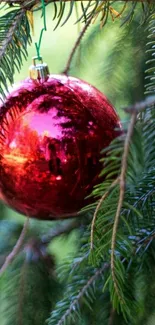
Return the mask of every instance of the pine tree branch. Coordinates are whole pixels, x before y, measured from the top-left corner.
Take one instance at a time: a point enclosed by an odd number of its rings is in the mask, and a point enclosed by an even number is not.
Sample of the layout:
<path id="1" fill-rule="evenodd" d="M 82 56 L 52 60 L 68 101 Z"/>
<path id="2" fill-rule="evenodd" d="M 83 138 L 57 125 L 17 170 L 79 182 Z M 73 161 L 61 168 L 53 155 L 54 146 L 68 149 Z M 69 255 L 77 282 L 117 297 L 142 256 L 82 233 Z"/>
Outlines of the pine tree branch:
<path id="1" fill-rule="evenodd" d="M 155 40 L 154 36 L 155 32 L 155 9 L 154 11 L 149 18 L 149 22 L 147 28 L 148 36 L 147 34 L 148 42 L 146 45 L 147 49 L 146 50 L 146 54 L 148 55 L 148 59 L 146 61 L 147 68 L 145 72 L 146 73 L 146 77 L 145 78 L 147 81 L 146 85 L 145 83 L 145 87 L 146 89 L 145 94 L 155 94 L 155 80 L 153 70 L 154 72 L 155 66 L 155 59 L 154 61 L 155 53 Z"/>
<path id="2" fill-rule="evenodd" d="M 14 77 L 15 67 L 19 71 L 21 67 L 22 63 L 22 59 L 27 57 L 28 53 L 27 52 L 27 46 L 31 41 L 30 28 L 26 13 L 26 10 L 18 8 L 8 12 L 0 17 L 0 92 L 4 98 L 7 93 L 4 91 L 8 91 L 8 81 L 10 85 L 14 82 L 13 75 Z"/>
<path id="3" fill-rule="evenodd" d="M 121 296 L 120 295 L 117 283 L 117 281 L 115 273 L 115 250 L 117 231 L 119 222 L 120 214 L 123 203 L 125 191 L 125 180 L 127 168 L 127 161 L 130 147 L 130 143 L 135 123 L 136 123 L 137 113 L 136 111 L 133 111 L 128 129 L 127 135 L 125 140 L 124 149 L 121 166 L 121 171 L 119 179 L 119 182 L 120 190 L 118 203 L 116 213 L 114 220 L 113 230 L 112 232 L 111 251 L 111 271 L 115 289 L 117 294 L 121 301 L 123 300 Z"/>
<path id="4" fill-rule="evenodd" d="M 57 325 L 63 325 L 66 319 L 71 313 L 73 310 L 74 312 L 75 307 L 83 296 L 84 296 L 88 289 L 98 277 L 99 276 L 106 270 L 108 269 L 110 265 L 107 263 L 105 263 L 102 268 L 98 269 L 95 273 L 88 281 L 82 289 L 77 296 L 70 305 L 70 307 L 68 309 L 58 322 Z"/>
<path id="5" fill-rule="evenodd" d="M 72 50 L 67 63 L 65 70 L 62 72 L 67 75 L 69 71 L 71 63 L 71 62 L 76 51 L 78 47 L 79 46 L 82 39 L 87 29 L 91 22 L 92 18 L 92 16 L 85 24 L 84 28 L 81 31 L 78 37 Z"/>
<path id="6" fill-rule="evenodd" d="M 111 252 L 112 250 L 111 257 L 111 269 L 114 286 L 114 287 L 119 299 L 120 299 L 121 303 L 125 302 L 124 301 L 121 296 L 118 287 L 119 287 L 116 273 L 115 256 L 115 251 L 117 231 L 124 197 L 125 191 L 125 180 L 127 168 L 127 162 L 129 153 L 130 143 L 134 127 L 138 113 L 139 113 L 148 107 L 149 108 L 153 108 L 154 104 L 155 104 L 155 100 L 153 96 L 149 96 L 145 101 L 136 103 L 135 105 L 130 106 L 127 108 L 125 108 L 125 111 L 131 114 L 132 114 L 131 121 L 129 125 L 128 130 L 125 141 L 124 148 L 122 148 L 123 151 L 120 176 L 116 179 L 114 181 L 111 185 L 113 188 L 113 183 L 114 185 L 118 183 L 119 183 L 119 196 L 118 203 L 116 200 L 117 208 L 115 212 L 114 223 L 112 233 L 112 237 L 110 232 L 109 238 L 109 241 L 111 241 Z M 93 244 L 94 230 L 97 214 L 100 209 L 103 202 L 107 197 L 109 193 L 111 187 L 107 184 L 107 189 L 103 196 L 101 198 L 96 208 L 93 219 L 91 227 L 91 249 L 93 249 Z M 150 244 L 151 239 L 153 238 L 149 238 L 148 243 Z M 103 235 L 103 229 L 101 235 L 102 237 Z M 101 247 L 98 249 L 101 251 Z M 104 251 L 103 247 L 102 251 Z M 96 254 L 98 253 L 96 250 Z M 106 211 L 105 214 L 106 216 Z M 102 214 L 101 217 L 102 219 Z M 105 232 L 106 234 L 106 229 Z M 119 252 L 119 247 L 118 250 Z"/>
<path id="7" fill-rule="evenodd" d="M 3 55 L 4 56 L 8 46 L 12 40 L 13 37 L 19 23 L 21 19 L 25 14 L 25 10 L 23 9 L 22 8 L 17 16 L 16 14 L 16 19 L 14 20 L 12 24 L 8 30 L 8 31 L 5 38 L 1 43 L 0 54 L 0 61 Z"/>
<path id="8" fill-rule="evenodd" d="M 19 238 L 18 238 L 17 242 L 12 251 L 6 258 L 6 259 L 0 270 L 0 277 L 3 274 L 6 269 L 11 263 L 16 256 L 19 252 L 23 244 L 25 236 L 29 226 L 29 219 L 28 216 L 25 222 L 21 233 Z"/>

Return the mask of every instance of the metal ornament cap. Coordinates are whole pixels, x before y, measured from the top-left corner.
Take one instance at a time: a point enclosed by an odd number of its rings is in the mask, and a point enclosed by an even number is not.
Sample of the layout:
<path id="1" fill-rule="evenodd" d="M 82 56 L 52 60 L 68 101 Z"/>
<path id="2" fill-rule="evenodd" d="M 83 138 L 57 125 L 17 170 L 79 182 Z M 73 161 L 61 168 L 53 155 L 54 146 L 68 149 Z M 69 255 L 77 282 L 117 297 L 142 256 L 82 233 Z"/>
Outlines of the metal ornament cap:
<path id="1" fill-rule="evenodd" d="M 33 81 L 34 80 L 41 82 L 41 83 L 47 81 L 48 78 L 50 73 L 49 74 L 49 69 L 47 64 L 43 62 L 41 56 L 39 59 L 40 63 L 36 64 L 36 60 L 38 60 L 38 57 L 34 57 L 33 60 L 33 64 L 30 66 L 29 71 L 30 77 Z"/>

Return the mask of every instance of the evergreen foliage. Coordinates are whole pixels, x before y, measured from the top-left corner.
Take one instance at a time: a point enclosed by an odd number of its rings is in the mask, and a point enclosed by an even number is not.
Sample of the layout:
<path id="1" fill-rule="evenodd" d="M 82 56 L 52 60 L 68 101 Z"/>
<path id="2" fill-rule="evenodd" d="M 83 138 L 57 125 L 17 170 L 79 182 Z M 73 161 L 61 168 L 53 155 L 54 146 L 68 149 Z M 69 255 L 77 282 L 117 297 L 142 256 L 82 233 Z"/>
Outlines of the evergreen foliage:
<path id="1" fill-rule="evenodd" d="M 54 266 L 54 262 L 51 255 L 47 254 L 43 247 L 39 245 L 37 239 L 34 238 L 27 242 L 24 252 L 21 252 L 11 265 L 8 268 L 1 280 L 1 288 L 2 296 L 1 298 L 3 302 L 2 313 L 5 318 L 5 324 L 23 324 L 43 325 L 48 317 L 52 307 L 59 294 L 60 286 L 57 281 Z"/>
<path id="2" fill-rule="evenodd" d="M 123 1 L 119 4 L 111 1 L 90 1 L 86 3 L 80 1 L 81 15 L 77 20 L 85 23 L 96 19 L 103 28 L 112 28 L 108 18 L 115 19 L 121 15 L 121 25 L 120 34 L 111 50 L 111 54 L 107 59 L 106 73 L 113 92 L 118 83 L 118 91 L 121 97 L 121 88 L 119 84 L 120 70 L 123 78 L 125 67 L 121 45 L 127 46 L 127 42 L 133 50 L 134 56 L 127 65 L 134 79 L 128 95 L 133 105 L 127 108 L 128 117 L 123 126 L 124 132 L 116 139 L 102 152 L 103 169 L 101 175 L 105 180 L 95 187 L 91 195 L 94 199 L 93 203 L 83 209 L 84 223 L 82 218 L 76 223 L 66 221 L 61 229 L 61 222 L 55 225 L 50 232 L 46 231 L 43 237 L 43 230 L 35 222 L 26 236 L 19 253 L 1 276 L 0 281 L 1 317 L 0 321 L 7 325 L 62 325 L 66 324 L 93 325 L 97 324 L 114 325 L 137 325 L 141 324 L 150 325 L 155 323 L 154 280 L 155 252 L 155 133 L 155 4 L 141 3 L 134 1 L 124 5 Z M 31 41 L 31 22 L 27 11 L 40 10 L 40 5 L 34 7 L 34 1 L 26 2 L 12 1 L 13 8 L 5 7 L 0 7 L 0 93 L 3 98 L 8 87 L 8 83 L 12 84 L 15 70 L 21 68 L 22 60 L 27 57 L 27 46 Z M 65 235 L 74 230 L 77 226 L 76 239 L 78 243 L 77 251 L 59 265 L 55 262 L 50 244 L 55 237 Z M 0 266 L 4 264 L 5 259 L 14 246 L 21 232 L 21 224 L 7 220 L 0 220 Z M 52 3 L 53 18 L 56 22 L 55 28 L 65 25 L 72 14 L 77 1 L 71 1 L 67 7 L 66 2 L 61 1 Z M 97 42 L 98 28 L 94 28 L 82 42 L 83 53 L 87 53 L 86 47 Z M 127 96 L 127 83 L 122 96 Z M 129 61 L 129 56 L 127 52 L 124 61 Z M 77 71 L 75 65 L 72 70 Z M 143 94 L 145 88 L 145 99 Z M 7 8 L 7 13 L 3 10 Z"/>
<path id="3" fill-rule="evenodd" d="M 27 55 L 28 55 L 27 50 L 27 45 L 31 43 L 30 28 L 29 23 L 26 15 L 24 10 L 19 9 L 15 9 L 8 12 L 0 17 L 0 93 L 4 96 L 5 94 L 5 90 L 8 90 L 8 82 L 12 84 L 14 80 L 13 77 L 15 71 L 15 67 L 19 72 L 21 67 L 23 58 L 26 59 Z"/>

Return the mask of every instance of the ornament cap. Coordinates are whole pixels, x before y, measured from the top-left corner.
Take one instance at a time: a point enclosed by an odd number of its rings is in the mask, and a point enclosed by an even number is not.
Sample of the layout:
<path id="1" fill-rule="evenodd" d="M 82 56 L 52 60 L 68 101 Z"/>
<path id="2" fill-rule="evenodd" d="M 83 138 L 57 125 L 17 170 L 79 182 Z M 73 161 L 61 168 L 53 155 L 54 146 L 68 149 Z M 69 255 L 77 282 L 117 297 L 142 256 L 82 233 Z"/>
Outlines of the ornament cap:
<path id="1" fill-rule="evenodd" d="M 49 74 L 49 69 L 47 64 L 43 62 L 42 58 L 41 56 L 38 60 L 38 57 L 34 57 L 33 60 L 33 64 L 30 66 L 29 71 L 30 77 L 33 81 L 34 80 L 41 82 L 47 81 L 48 78 L 50 73 Z M 37 64 L 36 65 L 36 60 L 37 60 L 41 61 Z"/>

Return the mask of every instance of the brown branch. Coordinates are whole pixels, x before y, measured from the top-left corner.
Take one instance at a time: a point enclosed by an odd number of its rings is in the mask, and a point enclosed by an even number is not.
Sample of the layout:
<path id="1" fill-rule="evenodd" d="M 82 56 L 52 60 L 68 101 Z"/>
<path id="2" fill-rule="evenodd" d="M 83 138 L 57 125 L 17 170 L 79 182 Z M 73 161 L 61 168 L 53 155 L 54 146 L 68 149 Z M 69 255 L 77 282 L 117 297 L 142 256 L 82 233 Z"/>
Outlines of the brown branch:
<path id="1" fill-rule="evenodd" d="M 85 24 L 84 28 L 81 31 L 78 37 L 72 50 L 67 63 L 65 70 L 62 72 L 67 75 L 70 68 L 71 62 L 75 53 L 77 49 L 80 44 L 81 40 L 85 33 L 87 29 L 91 22 L 92 18 L 92 16 Z"/>
<path id="2" fill-rule="evenodd" d="M 19 238 L 18 238 L 17 242 L 12 251 L 6 258 L 6 259 L 0 270 L 0 277 L 6 269 L 8 267 L 15 257 L 19 252 L 23 244 L 26 233 L 28 229 L 29 223 L 29 219 L 28 216 L 24 225 L 21 233 Z"/>
<path id="3" fill-rule="evenodd" d="M 148 107 L 155 105 L 155 98 L 154 101 L 151 97 L 144 100 L 146 101 L 139 102 L 134 105 L 128 107 L 124 109 L 127 112 L 132 114 L 131 121 L 129 125 L 127 135 L 125 141 L 123 154 L 121 166 L 121 172 L 119 177 L 110 185 L 108 189 L 100 199 L 95 211 L 92 222 L 91 227 L 91 249 L 93 249 L 93 245 L 94 229 L 97 216 L 97 214 L 103 202 L 107 197 L 108 196 L 110 191 L 113 187 L 119 183 L 120 187 L 120 191 L 118 203 L 114 221 L 112 236 L 111 251 L 111 266 L 112 276 L 114 283 L 115 289 L 117 293 L 121 300 L 123 299 L 120 297 L 116 279 L 115 274 L 115 252 L 116 238 L 119 221 L 121 209 L 122 208 L 125 191 L 125 181 L 127 166 L 127 160 L 130 146 L 130 142 L 132 135 L 137 116 L 138 113 L 142 111 Z"/>
<path id="4" fill-rule="evenodd" d="M 120 297 L 117 281 L 115 274 L 115 252 L 116 238 L 119 221 L 121 209 L 122 208 L 125 191 L 125 181 L 127 166 L 127 162 L 130 145 L 131 138 L 133 133 L 133 131 L 137 116 L 137 112 L 135 111 L 133 111 L 130 123 L 128 129 L 127 135 L 125 141 L 123 154 L 121 166 L 121 171 L 119 181 L 120 187 L 120 191 L 118 203 L 116 213 L 114 220 L 114 222 L 112 234 L 111 253 L 111 268 L 112 276 L 114 284 L 115 289 L 117 294 L 121 301 L 122 299 L 122 297 Z"/>
<path id="5" fill-rule="evenodd" d="M 103 202 L 107 197 L 112 189 L 117 185 L 119 181 L 119 176 L 118 178 L 114 180 L 112 184 L 110 185 L 108 189 L 103 195 L 99 201 L 95 211 L 94 214 L 91 226 L 91 250 L 93 249 L 93 245 L 94 231 L 95 224 L 98 212 Z"/>
<path id="6" fill-rule="evenodd" d="M 74 299 L 69 308 L 61 318 L 57 324 L 57 325 L 61 325 L 64 324 L 65 319 L 69 316 L 72 311 L 74 311 L 76 305 L 79 301 L 82 298 L 89 287 L 98 277 L 99 276 L 107 269 L 110 267 L 109 263 L 105 263 L 102 268 L 98 269 L 94 275 L 90 278 L 86 284 L 79 293 L 77 297 Z"/>
<path id="7" fill-rule="evenodd" d="M 77 25 L 77 35 L 79 35 L 81 31 L 81 21 L 78 19 L 80 18 L 78 4 L 76 1 L 75 6 L 75 10 Z M 78 48 L 77 61 L 77 66 L 80 67 L 81 61 L 81 43 Z"/>

